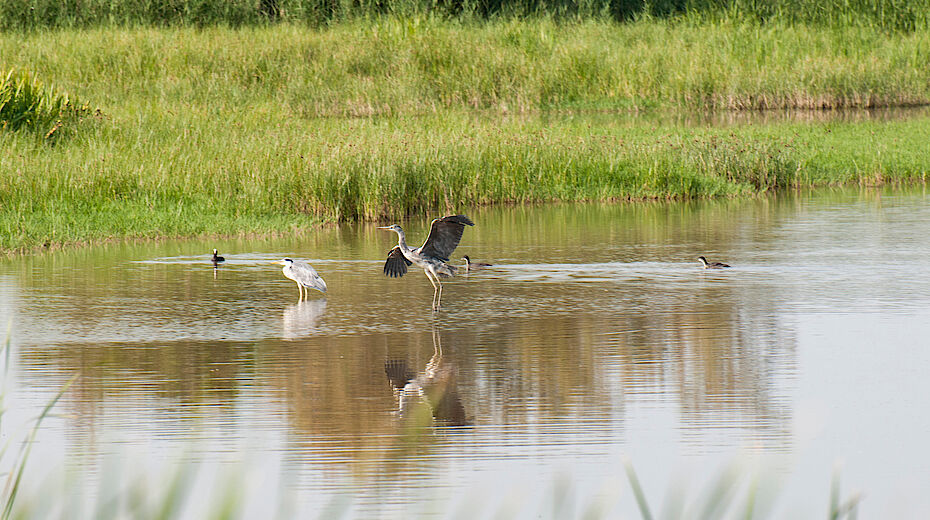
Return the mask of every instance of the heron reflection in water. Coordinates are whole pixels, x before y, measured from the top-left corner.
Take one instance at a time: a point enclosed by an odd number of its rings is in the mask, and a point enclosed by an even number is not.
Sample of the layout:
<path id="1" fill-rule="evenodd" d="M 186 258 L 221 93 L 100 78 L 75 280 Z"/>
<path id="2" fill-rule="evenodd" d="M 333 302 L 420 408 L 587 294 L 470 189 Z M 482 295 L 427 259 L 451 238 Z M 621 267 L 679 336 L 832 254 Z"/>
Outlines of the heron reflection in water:
<path id="1" fill-rule="evenodd" d="M 309 336 L 313 334 L 317 331 L 317 327 L 326 309 L 327 300 L 324 298 L 320 299 L 299 301 L 298 303 L 289 305 L 284 309 L 282 319 L 283 339 L 287 340 L 296 339 Z"/>
<path id="2" fill-rule="evenodd" d="M 451 215 L 432 220 L 429 236 L 420 248 L 413 248 L 407 245 L 404 230 L 397 224 L 378 228 L 395 232 L 398 236 L 398 245 L 391 249 L 383 268 L 384 275 L 400 278 L 406 274 L 409 265 L 414 264 L 423 269 L 434 288 L 432 308 L 439 311 L 441 305 L 442 287 L 439 276 L 453 277 L 458 269 L 449 263 L 450 256 L 460 242 L 465 226 L 474 226 L 473 222 L 465 215 Z"/>
<path id="3" fill-rule="evenodd" d="M 385 364 L 385 371 L 398 404 L 397 414 L 402 417 L 417 417 L 416 411 L 418 406 L 425 406 L 429 411 L 436 425 L 445 426 L 465 426 L 470 424 L 466 417 L 464 407 L 457 391 L 457 370 L 451 362 L 444 358 L 439 332 L 434 325 L 433 332 L 434 353 L 422 371 L 417 375 L 411 370 L 406 359 L 386 359 Z"/>

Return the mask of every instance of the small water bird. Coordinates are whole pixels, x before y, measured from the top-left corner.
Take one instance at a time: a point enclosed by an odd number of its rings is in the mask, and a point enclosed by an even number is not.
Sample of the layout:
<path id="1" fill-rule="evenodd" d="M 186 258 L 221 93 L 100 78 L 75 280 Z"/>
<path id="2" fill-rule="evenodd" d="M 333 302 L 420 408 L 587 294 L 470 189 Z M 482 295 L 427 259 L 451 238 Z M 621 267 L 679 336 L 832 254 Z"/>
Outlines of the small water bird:
<path id="1" fill-rule="evenodd" d="M 287 258 L 281 260 L 272 262 L 273 264 L 284 265 L 282 271 L 285 277 L 296 282 L 299 289 L 299 301 L 305 300 L 305 289 L 314 289 L 326 294 L 327 288 L 325 281 L 321 278 L 313 267 L 306 263 Z"/>
<path id="2" fill-rule="evenodd" d="M 213 254 L 211 260 L 215 268 L 219 263 L 221 263 L 225 262 L 225 258 L 223 256 L 219 256 L 218 254 L 218 250 L 214 248 L 213 250 Z"/>
<path id="3" fill-rule="evenodd" d="M 472 262 L 468 255 L 464 255 L 463 258 L 465 262 L 465 268 L 466 272 L 469 272 L 490 267 L 492 267 L 492 264 L 477 262 Z"/>
<path id="4" fill-rule="evenodd" d="M 731 267 L 730 265 L 718 262 L 711 263 L 707 262 L 706 258 L 704 256 L 700 256 L 698 259 L 702 264 L 704 269 L 712 269 L 727 268 Z"/>
<path id="5" fill-rule="evenodd" d="M 440 310 L 442 290 L 439 276 L 453 277 L 458 269 L 448 263 L 450 256 L 460 242 L 465 226 L 474 226 L 473 222 L 465 215 L 451 215 L 432 220 L 429 236 L 420 248 L 412 248 L 407 245 L 403 229 L 397 224 L 378 228 L 395 232 L 398 236 L 398 245 L 390 250 L 383 271 L 386 276 L 401 277 L 406 274 L 409 265 L 414 264 L 423 269 L 434 288 L 432 310 Z"/>

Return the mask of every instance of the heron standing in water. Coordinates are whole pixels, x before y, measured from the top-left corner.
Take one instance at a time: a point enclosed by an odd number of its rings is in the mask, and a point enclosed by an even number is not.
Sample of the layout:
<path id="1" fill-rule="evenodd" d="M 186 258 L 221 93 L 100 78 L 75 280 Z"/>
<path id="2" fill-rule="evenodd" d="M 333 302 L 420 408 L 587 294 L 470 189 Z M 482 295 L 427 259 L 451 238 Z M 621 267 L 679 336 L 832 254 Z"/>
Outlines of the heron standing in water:
<path id="1" fill-rule="evenodd" d="M 327 288 L 326 283 L 318 274 L 314 268 L 305 262 L 295 261 L 289 258 L 285 258 L 281 260 L 272 262 L 273 264 L 282 265 L 284 266 L 282 270 L 284 276 L 296 282 L 299 289 L 299 301 L 305 300 L 305 293 L 306 289 L 314 289 L 326 294 Z"/>
<path id="2" fill-rule="evenodd" d="M 718 262 L 709 263 L 703 255 L 697 258 L 702 264 L 704 269 L 712 269 L 727 268 L 731 267 L 730 265 Z"/>
<path id="3" fill-rule="evenodd" d="M 412 248 L 407 245 L 403 229 L 397 224 L 378 228 L 396 232 L 398 236 L 398 245 L 391 250 L 384 265 L 384 274 L 393 277 L 401 277 L 406 274 L 409 265 L 414 264 L 423 269 L 434 288 L 432 310 L 439 310 L 441 305 L 442 288 L 439 276 L 454 276 L 457 270 L 455 266 L 448 264 L 450 256 L 460 242 L 465 226 L 474 226 L 473 222 L 465 215 L 453 215 L 434 219 L 431 224 L 430 232 L 422 247 Z"/>

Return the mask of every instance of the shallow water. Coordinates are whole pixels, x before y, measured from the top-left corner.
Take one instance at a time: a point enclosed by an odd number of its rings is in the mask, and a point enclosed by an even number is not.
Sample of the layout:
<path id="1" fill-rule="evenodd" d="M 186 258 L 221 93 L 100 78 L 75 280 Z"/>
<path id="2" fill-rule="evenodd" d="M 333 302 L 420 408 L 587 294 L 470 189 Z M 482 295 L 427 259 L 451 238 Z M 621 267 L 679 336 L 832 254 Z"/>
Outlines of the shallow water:
<path id="1" fill-rule="evenodd" d="M 143 467 L 186 461 L 232 467 L 246 475 L 247 506 L 266 512 L 292 500 L 296 512 L 343 506 L 353 517 L 472 516 L 560 517 L 601 506 L 608 517 L 639 517 L 621 461 L 630 459 L 655 510 L 673 506 L 676 495 L 699 501 L 725 468 L 737 463 L 740 486 L 757 473 L 772 481 L 775 514 L 818 516 L 827 510 L 831 476 L 839 462 L 844 496 L 863 491 L 862 517 L 918 517 L 930 508 L 930 498 L 921 491 L 930 481 L 930 454 L 923 441 L 930 430 L 930 348 L 930 195 L 921 188 L 902 191 L 817 191 L 749 201 L 572 205 L 481 209 L 468 212 L 478 226 L 467 229 L 455 261 L 463 254 L 495 266 L 445 283 L 442 313 L 430 312 L 431 285 L 417 270 L 400 279 L 385 278 L 380 269 L 395 236 L 368 225 L 335 227 L 297 238 L 110 245 L 13 259 L 0 263 L 0 323 L 12 322 L 13 365 L 7 389 L 8 422 L 27 424 L 74 373 L 78 375 L 37 439 L 36 475 L 60 461 L 90 489 L 109 478 L 108 458 L 124 457 Z M 270 261 L 286 256 L 308 260 L 324 277 L 330 290 L 298 305 L 296 288 Z M 695 259 L 699 254 L 734 265 L 728 270 L 702 270 Z M 426 221 L 403 222 L 412 243 L 425 237 Z M 228 260 L 214 271 L 208 259 L 213 246 Z M 223 482 L 221 469 L 206 482 Z"/>

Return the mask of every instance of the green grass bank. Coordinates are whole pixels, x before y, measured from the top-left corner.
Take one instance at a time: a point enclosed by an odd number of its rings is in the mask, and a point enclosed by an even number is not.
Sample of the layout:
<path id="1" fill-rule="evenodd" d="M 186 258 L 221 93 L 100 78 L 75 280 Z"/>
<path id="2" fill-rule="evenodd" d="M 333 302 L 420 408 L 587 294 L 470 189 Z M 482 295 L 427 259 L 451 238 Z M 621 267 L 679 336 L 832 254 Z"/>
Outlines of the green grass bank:
<path id="1" fill-rule="evenodd" d="M 654 19 L 727 20 L 736 22 L 806 24 L 826 26 L 866 26 L 888 31 L 926 31 L 930 17 L 930 0 L 537 0 L 356 0 L 351 2 L 338 0 L 29 0 L 0 0 L 0 29 L 27 30 L 50 27 L 85 27 L 141 25 L 234 26 L 266 24 L 284 21 L 318 27 L 349 21 L 387 16 L 429 16 L 469 22 L 507 18 L 548 17 L 563 20 L 593 19 L 614 22 Z"/>
<path id="2" fill-rule="evenodd" d="M 316 30 L 299 24 L 222 27 L 50 29 L 0 33 L 0 70 L 25 71 L 92 108 L 52 140 L 44 127 L 0 130 L 0 250 L 7 252 L 123 238 L 276 232 L 307 228 L 324 221 L 387 218 L 492 203 L 746 196 L 785 188 L 847 183 L 873 184 L 924 181 L 930 168 L 930 117 L 848 123 L 820 121 L 705 126 L 652 117 L 630 118 L 628 113 L 704 114 L 706 110 L 870 107 L 920 105 L 930 101 L 930 32 L 886 31 L 865 25 L 838 27 L 718 22 L 698 24 L 652 20 L 621 24 L 595 20 L 567 23 L 544 19 L 465 23 L 426 17 L 355 20 Z"/>

